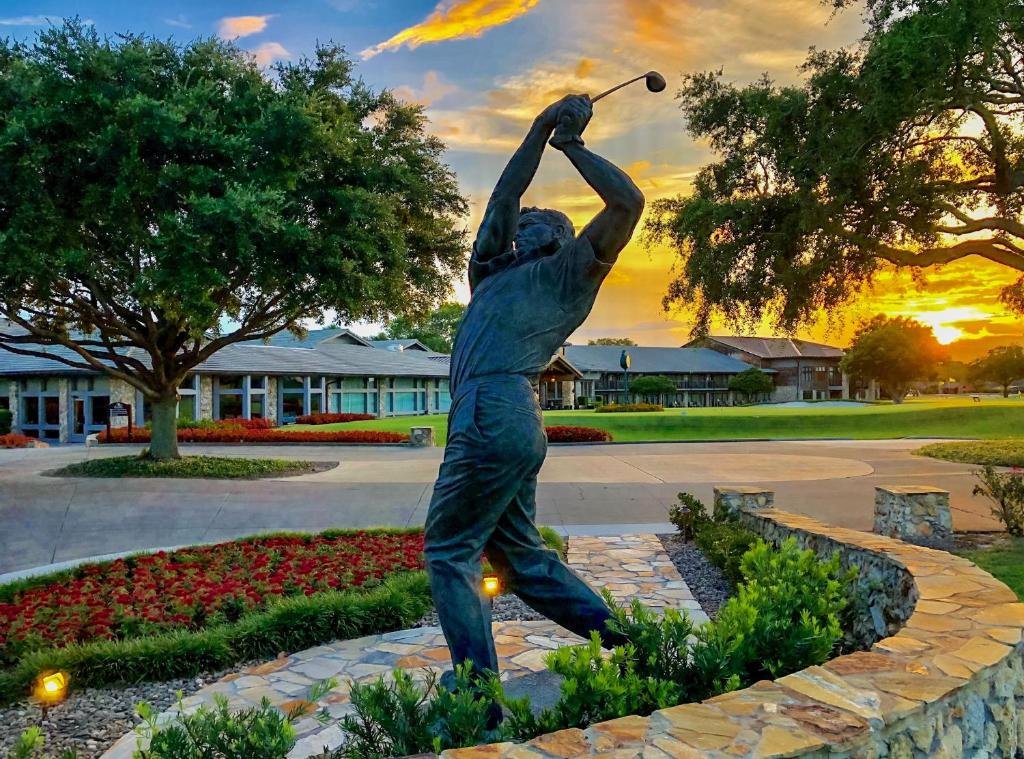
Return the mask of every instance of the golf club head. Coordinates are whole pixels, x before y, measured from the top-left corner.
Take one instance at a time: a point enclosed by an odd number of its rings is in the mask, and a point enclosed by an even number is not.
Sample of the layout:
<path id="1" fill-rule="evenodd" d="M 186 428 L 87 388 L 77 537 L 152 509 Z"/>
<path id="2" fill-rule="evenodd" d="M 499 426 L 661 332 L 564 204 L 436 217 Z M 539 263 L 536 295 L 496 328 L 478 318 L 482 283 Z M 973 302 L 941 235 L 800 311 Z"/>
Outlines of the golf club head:
<path id="1" fill-rule="evenodd" d="M 661 92 L 666 88 L 667 83 L 664 77 L 659 72 L 651 71 L 645 75 L 646 85 L 648 90 L 653 93 Z"/>

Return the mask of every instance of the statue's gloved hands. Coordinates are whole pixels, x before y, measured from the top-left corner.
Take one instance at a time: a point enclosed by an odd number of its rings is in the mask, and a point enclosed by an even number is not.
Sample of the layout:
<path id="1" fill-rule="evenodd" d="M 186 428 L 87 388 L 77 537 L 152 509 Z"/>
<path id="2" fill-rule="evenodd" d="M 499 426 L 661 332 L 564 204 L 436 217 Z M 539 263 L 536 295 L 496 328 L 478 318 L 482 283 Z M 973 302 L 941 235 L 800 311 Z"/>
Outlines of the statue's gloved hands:
<path id="1" fill-rule="evenodd" d="M 592 117 L 592 104 L 588 95 L 573 95 L 563 100 L 558 111 L 557 124 L 549 143 L 552 147 L 561 150 L 571 144 L 583 145 L 582 134 Z"/>

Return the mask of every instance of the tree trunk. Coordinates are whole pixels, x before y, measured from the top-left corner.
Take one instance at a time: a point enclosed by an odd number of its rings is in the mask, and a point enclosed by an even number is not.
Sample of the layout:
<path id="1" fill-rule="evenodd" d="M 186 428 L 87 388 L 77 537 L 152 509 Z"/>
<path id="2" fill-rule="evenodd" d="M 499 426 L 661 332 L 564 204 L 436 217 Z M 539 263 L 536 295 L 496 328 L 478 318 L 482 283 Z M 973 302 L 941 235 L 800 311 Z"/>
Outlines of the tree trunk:
<path id="1" fill-rule="evenodd" d="M 179 458 L 176 424 L 177 410 L 177 398 L 175 394 L 153 401 L 153 408 L 151 432 L 151 441 L 149 450 L 151 458 L 162 460 Z"/>
<path id="2" fill-rule="evenodd" d="M 1009 392 L 1009 384 L 1005 384 L 1004 386 L 1003 384 L 1003 396 L 1004 398 L 1008 398 Z"/>

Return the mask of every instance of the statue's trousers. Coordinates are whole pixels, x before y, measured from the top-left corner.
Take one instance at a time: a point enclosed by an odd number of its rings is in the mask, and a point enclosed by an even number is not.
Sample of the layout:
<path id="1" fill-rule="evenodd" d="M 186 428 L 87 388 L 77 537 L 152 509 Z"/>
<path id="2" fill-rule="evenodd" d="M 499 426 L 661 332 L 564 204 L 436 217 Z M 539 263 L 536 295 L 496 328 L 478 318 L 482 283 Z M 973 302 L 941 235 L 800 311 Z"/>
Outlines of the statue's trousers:
<path id="1" fill-rule="evenodd" d="M 484 552 L 505 583 L 536 611 L 585 638 L 597 629 L 607 644 L 622 641 L 604 628 L 610 612 L 605 602 L 543 543 L 535 523 L 537 474 L 543 464 L 547 446 L 541 412 L 528 378 L 517 375 L 490 375 L 461 382 L 456 390 L 450 414 L 447 447 L 426 520 L 425 555 L 435 606 L 455 664 L 469 659 L 477 670 L 499 671 L 492 634 L 489 600 L 483 595 L 481 559 Z"/>

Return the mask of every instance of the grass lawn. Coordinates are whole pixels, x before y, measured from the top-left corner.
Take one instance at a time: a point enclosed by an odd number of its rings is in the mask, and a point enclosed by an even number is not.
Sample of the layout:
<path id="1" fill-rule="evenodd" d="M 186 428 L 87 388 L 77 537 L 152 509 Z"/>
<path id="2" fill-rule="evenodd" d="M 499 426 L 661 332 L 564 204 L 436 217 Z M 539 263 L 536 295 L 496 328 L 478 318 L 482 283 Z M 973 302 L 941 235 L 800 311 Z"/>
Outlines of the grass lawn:
<path id="1" fill-rule="evenodd" d="M 184 456 L 175 460 L 157 461 L 135 455 L 94 459 L 77 463 L 49 472 L 50 476 L 73 477 L 122 478 L 126 477 L 149 478 L 255 479 L 265 477 L 302 474 L 322 470 L 333 465 L 315 462 L 275 459 L 261 459 L 200 456 Z"/>
<path id="2" fill-rule="evenodd" d="M 991 547 L 957 552 L 1000 580 L 1012 589 L 1020 599 L 1024 601 L 1024 538 L 1009 538 Z"/>
<path id="3" fill-rule="evenodd" d="M 920 455 L 962 463 L 1011 467 L 1024 467 L 1024 439 L 968 441 L 929 444 L 915 451 L 915 455 Z"/>
<path id="4" fill-rule="evenodd" d="M 967 398 L 951 397 L 926 397 L 899 404 L 868 404 L 853 408 L 818 407 L 786 408 L 760 406 L 726 408 L 668 409 L 662 412 L 599 414 L 589 410 L 545 412 L 545 424 L 550 425 L 575 425 L 599 428 L 610 432 L 616 442 L 748 439 L 826 438 L 878 439 L 909 437 L 972 437 L 994 439 L 1012 437 L 1024 429 L 1024 400 L 995 398 L 976 403 Z M 410 416 L 359 422 L 360 429 L 390 431 L 407 433 L 412 425 L 435 426 L 439 444 L 446 440 L 447 420 L 446 415 Z M 345 425 L 295 426 L 284 429 L 344 429 Z"/>

